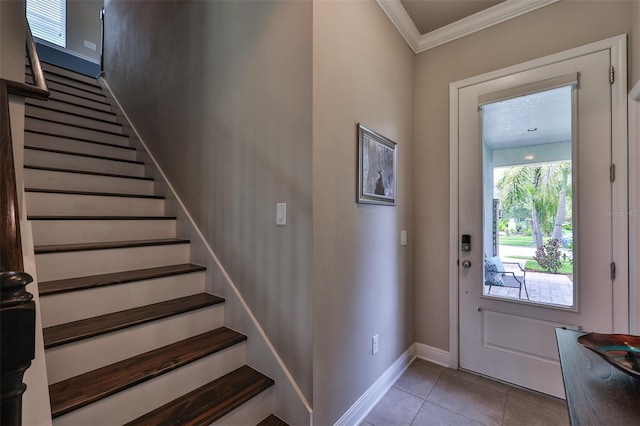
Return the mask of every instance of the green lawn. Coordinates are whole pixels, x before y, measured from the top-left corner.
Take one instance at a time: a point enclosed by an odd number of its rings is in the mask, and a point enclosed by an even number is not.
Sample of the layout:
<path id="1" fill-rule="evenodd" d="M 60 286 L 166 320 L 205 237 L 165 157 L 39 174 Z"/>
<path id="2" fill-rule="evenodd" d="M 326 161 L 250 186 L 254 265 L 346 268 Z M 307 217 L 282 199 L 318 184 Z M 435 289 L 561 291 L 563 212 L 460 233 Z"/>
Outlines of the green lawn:
<path id="1" fill-rule="evenodd" d="M 499 236 L 499 245 L 517 246 L 530 247 L 535 247 L 534 241 L 532 236 L 513 235 L 511 236 Z"/>
<path id="2" fill-rule="evenodd" d="M 527 270 L 539 272 L 549 272 L 542 268 L 535 260 L 528 260 L 525 264 L 525 269 Z M 567 262 L 565 262 L 562 267 L 558 270 L 557 274 L 573 274 L 573 265 Z"/>
<path id="3" fill-rule="evenodd" d="M 535 247 L 534 241 L 532 236 L 516 235 L 512 235 L 510 236 L 499 236 L 499 245 L 515 246 L 528 247 Z M 550 237 L 543 237 L 543 242 L 546 242 Z"/>

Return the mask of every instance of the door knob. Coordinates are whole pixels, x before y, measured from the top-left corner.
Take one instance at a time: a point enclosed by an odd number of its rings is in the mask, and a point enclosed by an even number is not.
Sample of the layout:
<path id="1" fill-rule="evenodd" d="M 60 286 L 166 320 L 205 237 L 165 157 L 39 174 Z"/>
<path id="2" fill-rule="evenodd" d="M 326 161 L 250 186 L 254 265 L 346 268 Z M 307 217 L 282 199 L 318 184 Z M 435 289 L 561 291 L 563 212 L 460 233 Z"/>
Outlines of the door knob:
<path id="1" fill-rule="evenodd" d="M 471 267 L 471 263 L 470 260 L 466 259 L 462 262 L 462 266 L 465 268 L 469 268 Z"/>

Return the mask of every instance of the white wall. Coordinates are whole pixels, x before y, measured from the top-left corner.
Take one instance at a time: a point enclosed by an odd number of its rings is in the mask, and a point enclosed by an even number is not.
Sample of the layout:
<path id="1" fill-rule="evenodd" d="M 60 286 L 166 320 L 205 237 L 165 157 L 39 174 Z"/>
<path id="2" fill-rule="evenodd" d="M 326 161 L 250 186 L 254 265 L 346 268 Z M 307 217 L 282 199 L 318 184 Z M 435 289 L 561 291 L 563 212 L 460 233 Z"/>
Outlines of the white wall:
<path id="1" fill-rule="evenodd" d="M 414 341 L 413 258 L 414 233 L 413 220 L 413 77 L 414 55 L 374 1 L 315 1 L 313 11 L 313 121 L 314 339 L 314 425 L 330 425 L 340 418 L 345 412 Z M 394 207 L 356 204 L 357 126 L 358 122 L 398 143 L 398 205 Z M 400 230 L 408 230 L 409 245 L 400 247 Z M 372 337 L 379 334 L 379 353 L 372 357 Z"/>
<path id="2" fill-rule="evenodd" d="M 631 70 L 629 74 L 630 78 L 629 84 L 628 86 L 630 90 L 640 81 L 640 52 L 640 27 L 640 0 L 632 1 L 631 15 L 632 19 L 631 30 L 631 38 L 628 49 L 629 52 L 636 52 L 630 57 Z"/>
<path id="3" fill-rule="evenodd" d="M 415 71 L 415 178 L 416 266 L 415 271 L 416 289 L 415 293 L 416 311 L 416 341 L 445 350 L 449 349 L 449 297 L 449 187 L 442 178 L 449 175 L 449 83 L 520 63 L 630 31 L 632 2 L 562 1 L 417 55 Z"/>
<path id="4" fill-rule="evenodd" d="M 100 11 L 104 4 L 104 0 L 67 0 L 67 5 L 66 16 L 67 20 L 66 49 L 99 63 L 100 59 L 101 29 L 101 23 L 99 17 Z M 90 42 L 96 44 L 96 50 L 92 50 L 84 46 L 85 40 Z"/>

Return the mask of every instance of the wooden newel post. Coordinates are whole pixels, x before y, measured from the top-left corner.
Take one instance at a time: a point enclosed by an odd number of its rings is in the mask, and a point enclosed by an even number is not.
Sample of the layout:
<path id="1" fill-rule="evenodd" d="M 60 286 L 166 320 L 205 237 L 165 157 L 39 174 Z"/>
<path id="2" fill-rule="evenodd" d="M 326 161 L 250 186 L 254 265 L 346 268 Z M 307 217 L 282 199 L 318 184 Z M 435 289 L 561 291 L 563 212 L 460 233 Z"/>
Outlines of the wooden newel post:
<path id="1" fill-rule="evenodd" d="M 26 291 L 26 285 L 33 281 L 32 277 L 24 272 L 0 272 L 0 366 L 1 371 L 0 382 L 1 399 L 0 416 L 0 424 L 4 426 L 21 425 L 22 413 L 22 396 L 27 387 L 22 380 L 24 373 L 34 359 L 35 349 L 35 304 L 30 293 Z"/>

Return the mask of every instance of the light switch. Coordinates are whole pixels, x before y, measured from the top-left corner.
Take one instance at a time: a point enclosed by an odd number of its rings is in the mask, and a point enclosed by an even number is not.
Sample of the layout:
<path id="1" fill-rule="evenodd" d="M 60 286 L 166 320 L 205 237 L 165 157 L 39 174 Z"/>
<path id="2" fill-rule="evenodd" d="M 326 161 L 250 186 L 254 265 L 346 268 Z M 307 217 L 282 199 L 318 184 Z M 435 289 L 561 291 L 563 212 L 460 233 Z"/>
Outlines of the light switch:
<path id="1" fill-rule="evenodd" d="M 277 203 L 276 218 L 276 225 L 281 226 L 285 226 L 286 224 L 286 214 L 287 216 L 286 210 L 287 204 L 285 203 Z"/>
<path id="2" fill-rule="evenodd" d="M 406 246 L 407 244 L 407 231 L 402 229 L 400 237 L 400 242 L 401 246 Z"/>

